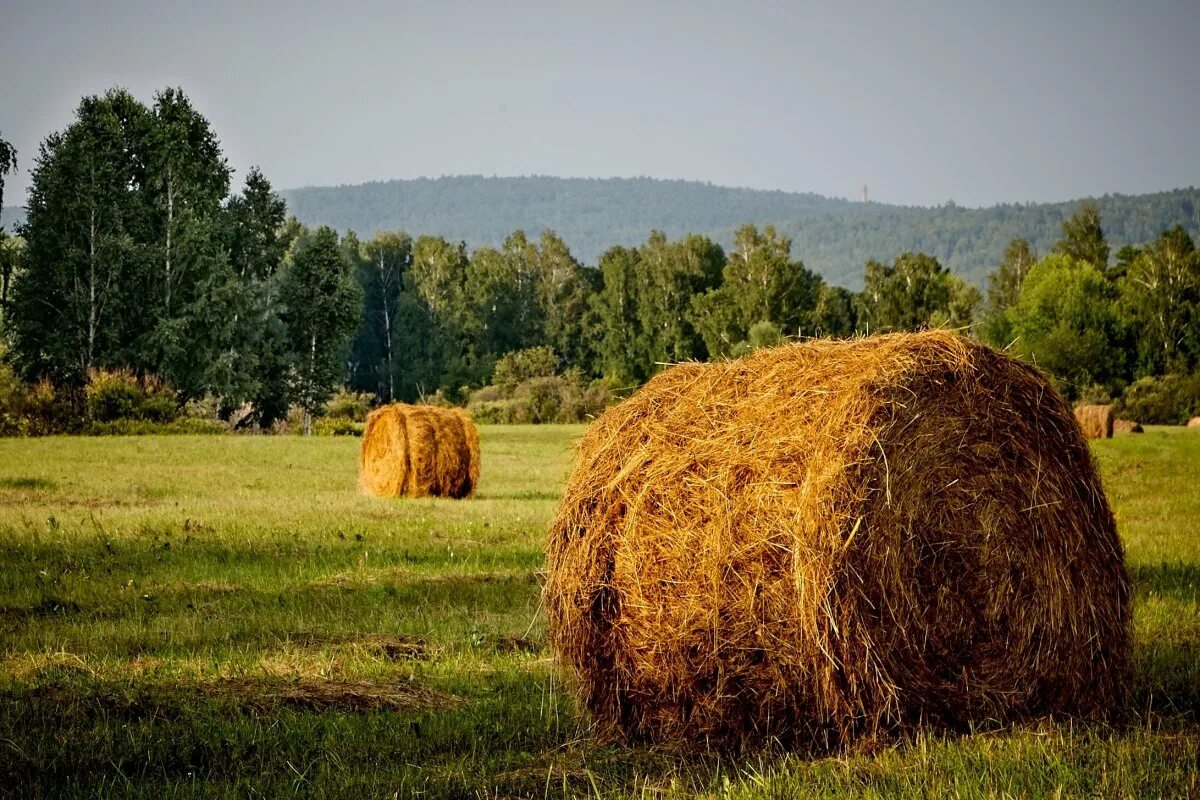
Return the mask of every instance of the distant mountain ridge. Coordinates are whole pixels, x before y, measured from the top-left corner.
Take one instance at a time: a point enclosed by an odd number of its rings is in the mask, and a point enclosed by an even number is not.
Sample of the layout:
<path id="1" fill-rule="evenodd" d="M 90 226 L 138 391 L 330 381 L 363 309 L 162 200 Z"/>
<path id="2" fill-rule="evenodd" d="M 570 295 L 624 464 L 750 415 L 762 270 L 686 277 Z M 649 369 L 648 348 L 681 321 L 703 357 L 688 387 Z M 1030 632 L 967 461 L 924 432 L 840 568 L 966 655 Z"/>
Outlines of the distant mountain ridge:
<path id="1" fill-rule="evenodd" d="M 728 247 L 735 229 L 744 223 L 772 224 L 793 240 L 793 254 L 832 282 L 858 289 L 866 260 L 889 260 L 907 250 L 927 252 L 980 287 L 1012 237 L 1026 237 L 1039 253 L 1047 251 L 1060 236 L 1062 221 L 1077 209 L 1082 199 L 1055 203 L 1002 205 L 979 209 L 944 206 L 929 208 L 855 202 L 812 194 L 724 187 L 701 182 L 644 178 L 583 179 L 579 178 L 458 176 L 428 179 L 397 180 L 331 187 L 309 187 L 283 191 L 290 212 L 307 225 L 323 224 L 368 237 L 381 230 L 404 230 L 413 235 L 432 234 L 466 242 L 470 247 L 497 246 L 517 228 L 535 236 L 545 229 L 555 230 L 583 263 L 594 265 L 607 247 L 642 243 L 653 228 L 675 237 L 689 232 L 707 235 Z M 1188 188 L 1143 195 L 1107 195 L 1096 199 L 1114 253 L 1121 245 L 1145 243 L 1175 224 L 1183 224 L 1193 236 L 1200 239 L 1200 189 Z M 24 213 L 6 207 L 2 221 L 10 230 Z"/>

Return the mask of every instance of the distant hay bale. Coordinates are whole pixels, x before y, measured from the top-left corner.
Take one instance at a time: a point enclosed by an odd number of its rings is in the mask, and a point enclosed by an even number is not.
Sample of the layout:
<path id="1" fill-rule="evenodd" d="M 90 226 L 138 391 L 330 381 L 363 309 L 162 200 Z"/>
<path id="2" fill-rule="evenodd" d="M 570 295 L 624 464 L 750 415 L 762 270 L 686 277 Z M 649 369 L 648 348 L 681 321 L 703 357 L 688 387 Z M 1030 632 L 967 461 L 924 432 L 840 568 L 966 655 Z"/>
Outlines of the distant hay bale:
<path id="1" fill-rule="evenodd" d="M 1114 433 L 1143 433 L 1144 429 L 1139 422 L 1123 419 L 1114 419 L 1113 424 Z"/>
<path id="2" fill-rule="evenodd" d="M 1130 587 L 1121 547 L 1095 464 L 1067 404 L 1036 369 L 946 331 L 762 348 L 741 360 L 671 367 L 597 420 L 579 443 L 578 460 L 550 532 L 544 601 L 550 642 L 600 729 L 635 740 L 733 746 L 774 739 L 821 748 L 899 733 L 924 724 L 960 729 L 973 723 L 1018 721 L 1051 714 L 1104 715 L 1120 702 L 1127 688 L 1130 653 Z"/>
<path id="3" fill-rule="evenodd" d="M 396 403 L 376 409 L 367 417 L 360 454 L 360 490 L 365 494 L 384 497 L 418 497 L 429 496 L 463 498 L 472 495 L 478 483 L 480 455 L 477 430 L 469 416 L 459 410 Z"/>
<path id="4" fill-rule="evenodd" d="M 1088 439 L 1106 439 L 1112 437 L 1114 428 L 1114 419 L 1110 405 L 1081 405 L 1074 408 L 1074 413 L 1084 437 Z"/>
<path id="5" fill-rule="evenodd" d="M 1200 427 L 1200 416 L 1195 416 L 1190 419 L 1187 424 L 1187 427 Z"/>

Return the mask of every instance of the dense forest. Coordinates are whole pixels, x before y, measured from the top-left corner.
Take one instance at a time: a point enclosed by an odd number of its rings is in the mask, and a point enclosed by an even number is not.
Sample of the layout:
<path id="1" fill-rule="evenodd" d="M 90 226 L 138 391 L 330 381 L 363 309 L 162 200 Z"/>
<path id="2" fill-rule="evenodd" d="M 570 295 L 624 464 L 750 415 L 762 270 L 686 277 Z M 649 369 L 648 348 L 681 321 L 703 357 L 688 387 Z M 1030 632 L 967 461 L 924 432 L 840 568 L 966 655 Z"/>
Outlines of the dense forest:
<path id="1" fill-rule="evenodd" d="M 187 406 L 255 429 L 271 429 L 297 410 L 307 432 L 341 387 L 340 407 L 400 400 L 467 404 L 481 421 L 566 421 L 584 418 L 669 363 L 734 356 L 788 339 L 952 327 L 1042 366 L 1071 399 L 1113 401 L 1144 422 L 1178 422 L 1200 411 L 1200 261 L 1193 242 L 1193 192 L 1057 206 L 936 211 L 942 226 L 917 225 L 918 241 L 935 241 L 942 228 L 982 245 L 1015 230 L 988 262 L 985 294 L 939 256 L 900 237 L 909 210 L 843 203 L 848 253 L 859 247 L 854 230 L 894 230 L 892 243 L 857 262 L 854 292 L 814 270 L 808 251 L 822 246 L 789 233 L 792 224 L 833 237 L 836 215 L 810 212 L 805 223 L 741 224 L 726 236 L 652 230 L 627 243 L 609 242 L 591 267 L 552 229 L 495 231 L 496 243 L 478 245 L 419 229 L 373 230 L 367 234 L 306 225 L 258 169 L 236 188 L 215 131 L 181 91 L 168 88 L 147 105 L 120 89 L 82 100 L 71 126 L 46 138 L 33 162 L 27 214 L 14 236 L 0 235 L 0 329 L 4 350 L 0 382 L 0 433 L 73 429 L 73 421 L 169 420 Z M 569 186 L 639 187 L 666 207 L 676 188 L 702 198 L 712 187 L 649 181 L 562 182 Z M 733 192 L 749 203 L 825 204 L 815 196 Z M 17 155 L 0 137 L 0 181 L 15 168 Z M 522 199 L 532 212 L 554 201 L 552 193 Z M 453 191 L 421 214 L 454 209 Z M 497 189 L 505 182 L 458 179 Z M 956 245 L 947 262 L 968 255 Z M 1123 222 L 1105 215 L 1123 209 Z"/>
<path id="2" fill-rule="evenodd" d="M 1058 239 L 1062 222 L 1076 210 L 1080 202 L 1004 205 L 981 209 L 961 208 L 950 203 L 932 209 L 832 199 L 813 194 L 731 188 L 697 182 L 648 179 L 570 179 L 547 177 L 495 178 L 460 176 L 281 191 L 291 213 L 306 226 L 325 225 L 366 236 L 389 230 L 418 231 L 475 246 L 499 247 L 514 229 L 536 237 L 544 230 L 554 230 L 582 263 L 595 267 L 604 251 L 614 245 L 635 246 L 653 229 L 677 237 L 696 232 L 730 248 L 737 229 L 745 223 L 770 224 L 790 238 L 808 266 L 832 284 L 861 289 L 864 263 L 906 251 L 925 252 L 980 289 L 1012 238 L 1023 238 L 1042 253 Z M 1193 237 L 1200 236 L 1200 188 L 1133 196 L 1109 195 L 1095 200 L 1104 219 L 1106 234 L 1115 248 L 1147 241 L 1178 223 Z M 3 211 L 11 231 L 24 215 L 20 208 Z"/>

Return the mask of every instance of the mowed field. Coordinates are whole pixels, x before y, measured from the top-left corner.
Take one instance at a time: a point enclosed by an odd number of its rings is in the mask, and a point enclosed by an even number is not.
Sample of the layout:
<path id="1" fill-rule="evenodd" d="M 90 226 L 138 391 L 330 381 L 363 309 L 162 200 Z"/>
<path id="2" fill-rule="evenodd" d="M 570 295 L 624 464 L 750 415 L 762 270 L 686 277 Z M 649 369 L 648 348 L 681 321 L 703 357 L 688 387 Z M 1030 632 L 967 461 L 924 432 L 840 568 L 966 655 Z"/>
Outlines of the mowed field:
<path id="1" fill-rule="evenodd" d="M 954 737 L 932 735 L 834 758 L 757 752 L 730 757 L 595 742 L 554 673 L 538 608 L 543 539 L 571 462 L 571 445 L 582 427 L 483 427 L 483 474 L 478 497 L 465 501 L 369 499 L 355 493 L 358 439 L 236 436 L 0 440 L 0 794 L 23 797 L 277 797 L 728 796 L 732 797 L 955 796 L 1200 797 L 1200 430 L 1157 429 L 1096 444 L 1136 587 L 1136 676 L 1132 705 L 1120 726 L 1089 726 L 1067 721 Z"/>

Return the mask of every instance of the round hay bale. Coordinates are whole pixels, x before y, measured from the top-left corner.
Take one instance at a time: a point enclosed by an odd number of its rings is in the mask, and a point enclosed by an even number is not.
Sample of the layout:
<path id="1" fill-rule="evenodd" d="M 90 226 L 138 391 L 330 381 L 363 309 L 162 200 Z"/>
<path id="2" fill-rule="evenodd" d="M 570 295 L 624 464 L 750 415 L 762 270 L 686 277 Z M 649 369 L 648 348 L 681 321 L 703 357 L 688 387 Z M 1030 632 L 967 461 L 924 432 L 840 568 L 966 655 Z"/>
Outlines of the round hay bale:
<path id="1" fill-rule="evenodd" d="M 456 409 L 432 408 L 431 415 L 438 435 L 438 455 L 436 468 L 437 480 L 437 493 L 442 497 L 463 498 L 472 494 L 478 480 L 479 468 L 479 457 L 478 434 L 473 422 L 466 414 Z"/>
<path id="2" fill-rule="evenodd" d="M 1187 427 L 1200 427 L 1200 416 L 1195 416 L 1190 419 L 1187 424 Z"/>
<path id="3" fill-rule="evenodd" d="M 467 452 L 468 466 L 466 478 L 461 488 L 462 497 L 471 496 L 478 485 L 480 473 L 481 455 L 478 430 L 472 418 L 464 410 L 453 407 L 452 412 L 459 420 L 462 427 Z"/>
<path id="4" fill-rule="evenodd" d="M 1114 419 L 1110 405 L 1081 405 L 1074 408 L 1074 413 L 1084 437 L 1088 439 L 1106 439 L 1112 437 L 1114 428 Z"/>
<path id="5" fill-rule="evenodd" d="M 365 426 L 360 457 L 360 489 L 368 495 L 390 497 L 420 497 L 429 496 L 463 498 L 472 495 L 478 482 L 479 470 L 478 432 L 468 416 L 456 410 L 396 403 L 376 410 L 369 415 Z"/>
<path id="6" fill-rule="evenodd" d="M 1124 419 L 1114 419 L 1113 424 L 1114 433 L 1135 433 L 1139 434 L 1144 432 L 1143 428 L 1138 422 Z"/>
<path id="7" fill-rule="evenodd" d="M 388 405 L 374 410 L 367 416 L 362 439 L 360 454 L 359 488 L 363 494 L 380 497 L 396 497 L 402 495 L 407 479 L 408 468 L 407 445 L 407 431 L 403 414 L 398 405 Z"/>
<path id="8" fill-rule="evenodd" d="M 757 351 L 738 361 L 674 366 L 598 418 L 585 435 L 548 539 L 548 574 L 543 596 L 550 642 L 570 674 L 579 699 L 607 732 L 639 740 L 734 746 L 772 739 L 818 747 L 842 745 L 929 724 L 959 729 L 973 723 L 1016 721 L 1051 714 L 1103 715 L 1118 705 L 1127 687 L 1130 652 L 1130 589 L 1121 546 L 1094 462 L 1068 405 L 1036 369 L 945 331 L 840 341 L 821 340 Z"/>

